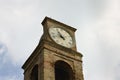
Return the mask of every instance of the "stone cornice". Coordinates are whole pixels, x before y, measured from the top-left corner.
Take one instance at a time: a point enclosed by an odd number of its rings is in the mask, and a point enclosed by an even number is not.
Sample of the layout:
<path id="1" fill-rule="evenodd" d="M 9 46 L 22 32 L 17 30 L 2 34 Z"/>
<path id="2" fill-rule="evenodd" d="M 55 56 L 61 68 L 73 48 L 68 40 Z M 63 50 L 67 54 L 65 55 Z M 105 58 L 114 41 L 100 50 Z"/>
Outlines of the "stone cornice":
<path id="1" fill-rule="evenodd" d="M 58 21 L 53 19 L 46 16 L 41 24 L 44 25 L 46 23 L 44 22 L 51 21 L 61 25 L 65 26 L 69 29 L 73 30 L 75 33 L 76 29 L 70 26 Z"/>
<path id="2" fill-rule="evenodd" d="M 58 49 L 56 50 L 63 51 L 72 55 L 81 57 L 81 59 L 83 55 L 80 53 L 71 49 L 61 46 L 57 44 L 55 44 L 51 42 L 44 39 L 41 39 L 40 42 L 36 48 L 30 56 L 23 65 L 22 68 L 25 69 L 26 65 L 30 63 L 31 59 L 33 59 L 34 56 L 38 55 L 38 53 L 39 53 L 45 48 L 53 51 L 56 51 L 54 50 L 56 49 L 52 50 L 52 48 L 52 47 Z M 51 47 L 48 47 L 49 46 Z M 50 49 L 50 48 L 51 48 L 51 49 Z"/>

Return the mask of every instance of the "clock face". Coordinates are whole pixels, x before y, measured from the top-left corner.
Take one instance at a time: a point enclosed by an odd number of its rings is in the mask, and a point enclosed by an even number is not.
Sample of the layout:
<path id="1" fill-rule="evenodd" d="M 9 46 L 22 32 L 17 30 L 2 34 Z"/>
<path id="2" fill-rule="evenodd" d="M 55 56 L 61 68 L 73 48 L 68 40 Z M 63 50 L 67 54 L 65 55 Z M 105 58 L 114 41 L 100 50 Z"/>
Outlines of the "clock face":
<path id="1" fill-rule="evenodd" d="M 73 40 L 71 36 L 68 32 L 61 28 L 49 28 L 49 32 L 50 36 L 56 43 L 65 47 L 71 48 L 73 45 Z"/>

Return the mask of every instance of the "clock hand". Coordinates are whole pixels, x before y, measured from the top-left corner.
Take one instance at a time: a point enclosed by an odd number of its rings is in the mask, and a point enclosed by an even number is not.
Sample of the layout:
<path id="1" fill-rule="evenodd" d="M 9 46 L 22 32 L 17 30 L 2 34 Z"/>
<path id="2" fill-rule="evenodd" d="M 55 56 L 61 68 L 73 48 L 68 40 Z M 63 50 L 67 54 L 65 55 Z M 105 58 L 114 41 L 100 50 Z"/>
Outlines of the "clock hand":
<path id="1" fill-rule="evenodd" d="M 60 34 L 60 37 L 64 40 L 66 39 Z"/>
<path id="2" fill-rule="evenodd" d="M 57 30 L 60 37 L 64 40 L 65 40 L 65 39 L 58 30 Z"/>

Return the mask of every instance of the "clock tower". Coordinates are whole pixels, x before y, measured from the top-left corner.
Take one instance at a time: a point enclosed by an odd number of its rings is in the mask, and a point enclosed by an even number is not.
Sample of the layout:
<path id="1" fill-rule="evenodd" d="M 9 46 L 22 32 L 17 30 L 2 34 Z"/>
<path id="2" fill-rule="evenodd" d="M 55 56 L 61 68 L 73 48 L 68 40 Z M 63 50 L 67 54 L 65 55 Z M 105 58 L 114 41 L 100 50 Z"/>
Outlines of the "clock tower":
<path id="1" fill-rule="evenodd" d="M 27 60 L 22 67 L 24 70 L 24 80 L 84 80 L 83 78 L 82 61 L 82 54 L 78 52 L 77 51 L 76 47 L 75 34 L 76 29 L 63 23 L 57 21 L 46 16 L 42 23 L 44 32 L 42 36 L 38 45 L 34 51 Z"/>

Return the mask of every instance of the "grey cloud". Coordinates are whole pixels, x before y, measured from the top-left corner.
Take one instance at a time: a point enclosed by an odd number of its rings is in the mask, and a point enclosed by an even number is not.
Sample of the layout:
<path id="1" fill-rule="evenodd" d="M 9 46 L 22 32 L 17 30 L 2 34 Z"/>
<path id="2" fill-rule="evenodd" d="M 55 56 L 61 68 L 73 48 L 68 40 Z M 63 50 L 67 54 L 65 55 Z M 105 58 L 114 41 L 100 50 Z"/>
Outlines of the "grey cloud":
<path id="1" fill-rule="evenodd" d="M 0 54 L 4 54 L 3 53 L 5 50 L 5 46 L 4 48 L 3 44 L 0 44 Z"/>
<path id="2" fill-rule="evenodd" d="M 117 66 L 116 64 L 115 71 L 115 80 L 120 80 L 120 62 Z"/>
<path id="3" fill-rule="evenodd" d="M 113 20 L 114 16 L 118 18 L 119 17 L 114 14 L 108 14 L 113 16 L 111 19 L 111 16 L 105 16 L 109 13 L 113 11 L 106 13 L 109 4 L 109 0 L 57 0 L 51 0 L 53 1 L 47 0 L 1 0 L 0 3 L 0 26 L 1 30 L 4 30 L 0 33 L 5 33 L 8 35 L 6 40 L 5 38 L 4 40 L 5 44 L 4 45 L 6 44 L 8 49 L 10 49 L 11 52 L 8 51 L 9 57 L 7 57 L 1 53 L 6 53 L 6 49 L 3 45 L 3 44 L 0 46 L 1 52 L 0 58 L 2 61 L 4 57 L 7 61 L 4 65 L 2 63 L 2 69 L 6 71 L 7 67 L 4 68 L 3 66 L 7 66 L 10 65 L 10 67 L 14 72 L 21 67 L 22 64 L 32 52 L 35 48 L 39 41 L 39 39 L 42 34 L 42 27 L 40 23 L 46 15 L 57 20 L 65 23 L 74 27 L 78 29 L 76 34 L 78 51 L 82 52 L 84 56 L 83 59 L 84 65 L 85 79 L 88 80 L 112 80 L 114 77 L 110 75 L 115 75 L 117 80 L 118 78 L 119 80 L 119 72 L 114 73 L 111 71 L 115 70 L 112 68 L 117 65 L 119 62 L 119 55 L 120 49 L 119 51 L 120 46 L 119 42 L 120 40 L 118 36 L 119 32 L 119 28 L 116 29 L 116 25 L 119 27 L 119 19 L 117 20 Z M 5 75 L 6 78 L 8 74 L 4 73 L 2 72 L 4 71 L 0 71 L 0 75 Z M 112 22 L 116 21 L 114 22 L 118 21 L 117 24 L 114 24 Z M 8 73 L 12 72 L 8 69 Z M 16 75 L 12 71 L 13 75 L 10 76 Z M 8 40 L 9 44 L 5 42 Z M 119 71 L 119 67 L 116 69 Z M 20 70 L 16 72 L 21 72 L 21 70 Z M 4 34 L 2 35 L 5 36 Z M 17 67 L 15 66 L 18 65 Z M 17 73 L 20 74 L 22 73 Z"/>
<path id="4" fill-rule="evenodd" d="M 3 64 L 4 63 L 5 55 L 6 55 L 8 50 L 7 49 L 6 45 L 1 42 L 0 43 L 0 63 Z"/>
<path id="5" fill-rule="evenodd" d="M 11 78 L 16 78 L 13 80 L 17 79 L 18 80 L 22 80 L 23 78 L 21 74 L 22 74 L 22 72 L 19 66 L 17 65 L 13 65 L 13 64 L 9 56 L 8 55 L 9 53 L 7 49 L 7 46 L 1 42 L 0 43 L 0 80 L 9 80 L 10 77 L 11 80 Z M 8 79 L 7 77 L 8 77 L 9 77 Z M 17 75 L 16 76 L 16 74 L 17 74 Z"/>

